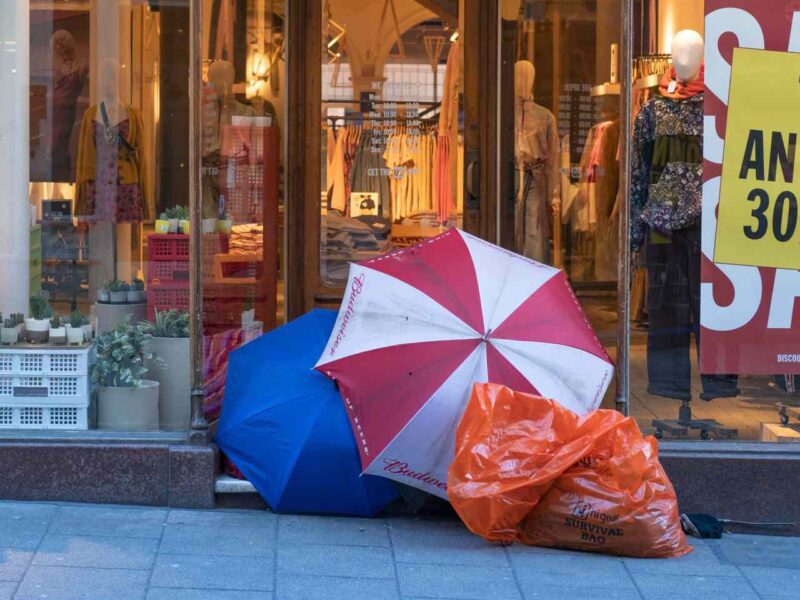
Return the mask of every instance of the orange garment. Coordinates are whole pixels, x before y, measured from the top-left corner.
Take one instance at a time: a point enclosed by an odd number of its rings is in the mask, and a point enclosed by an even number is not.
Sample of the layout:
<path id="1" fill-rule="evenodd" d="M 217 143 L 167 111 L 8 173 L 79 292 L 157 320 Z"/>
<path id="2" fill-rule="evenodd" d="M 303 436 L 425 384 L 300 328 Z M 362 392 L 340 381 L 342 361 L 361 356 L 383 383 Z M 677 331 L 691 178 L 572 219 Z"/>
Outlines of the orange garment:
<path id="1" fill-rule="evenodd" d="M 667 98 L 679 100 L 684 100 L 695 96 L 704 92 L 705 88 L 704 81 L 704 65 L 701 65 L 699 73 L 697 78 L 691 82 L 686 83 L 678 80 L 674 66 L 672 66 L 663 76 L 659 85 L 659 91 L 661 95 Z M 674 91 L 669 91 L 669 85 L 674 82 L 675 86 Z"/>

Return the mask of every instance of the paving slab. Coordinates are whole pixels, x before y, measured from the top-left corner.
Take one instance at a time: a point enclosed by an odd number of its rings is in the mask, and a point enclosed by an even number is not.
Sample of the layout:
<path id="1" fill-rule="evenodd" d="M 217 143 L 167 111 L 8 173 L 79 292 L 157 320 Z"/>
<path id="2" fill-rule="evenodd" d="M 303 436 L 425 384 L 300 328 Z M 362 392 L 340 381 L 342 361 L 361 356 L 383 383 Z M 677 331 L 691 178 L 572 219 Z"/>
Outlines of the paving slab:
<path id="1" fill-rule="evenodd" d="M 278 574 L 363 578 L 388 579 L 396 577 L 390 548 L 376 547 L 329 545 L 282 546 L 278 550 Z"/>
<path id="2" fill-rule="evenodd" d="M 30 566 L 13 600 L 144 600 L 149 571 L 39 566 Z"/>
<path id="3" fill-rule="evenodd" d="M 382 519 L 371 519 L 313 516 L 280 515 L 279 522 L 278 544 L 283 545 L 320 544 L 367 546 L 390 546 L 389 537 L 386 524 Z"/>
<path id="4" fill-rule="evenodd" d="M 396 579 L 365 579 L 361 578 L 279 575 L 275 595 L 275 600 L 354 600 L 358 599 L 371 600 L 400 600 Z"/>
<path id="5" fill-rule="evenodd" d="M 73 536 L 57 534 L 50 534 L 44 538 L 33 559 L 33 565 L 108 568 L 150 570 L 153 565 L 158 544 L 158 538 L 105 537 L 97 536 Z"/>
<path id="6" fill-rule="evenodd" d="M 0 548 L 0 581 L 9 582 L 15 582 L 21 580 L 33 557 L 34 552 L 30 550 L 22 550 L 11 548 Z"/>
<path id="7" fill-rule="evenodd" d="M 455 565 L 427 565 L 398 563 L 397 567 L 401 593 L 405 596 L 415 596 L 440 599 L 475 600 L 522 600 L 522 596 L 510 568 L 482 567 Z"/>
<path id="8" fill-rule="evenodd" d="M 217 525 L 209 526 L 175 525 L 167 525 L 164 529 L 164 533 L 159 550 L 164 553 L 228 556 L 271 556 L 275 548 L 275 535 L 271 527 L 224 527 Z"/>
<path id="9" fill-rule="evenodd" d="M 190 588 L 220 590 L 263 591 L 271 591 L 274 586 L 274 557 L 241 557 L 158 554 L 152 574 L 151 587 L 166 588 Z"/>
<path id="10" fill-rule="evenodd" d="M 54 534 L 120 537 L 160 538 L 167 515 L 167 510 L 163 509 L 98 506 L 94 507 L 84 506 L 60 506 L 54 517 L 49 532 Z"/>

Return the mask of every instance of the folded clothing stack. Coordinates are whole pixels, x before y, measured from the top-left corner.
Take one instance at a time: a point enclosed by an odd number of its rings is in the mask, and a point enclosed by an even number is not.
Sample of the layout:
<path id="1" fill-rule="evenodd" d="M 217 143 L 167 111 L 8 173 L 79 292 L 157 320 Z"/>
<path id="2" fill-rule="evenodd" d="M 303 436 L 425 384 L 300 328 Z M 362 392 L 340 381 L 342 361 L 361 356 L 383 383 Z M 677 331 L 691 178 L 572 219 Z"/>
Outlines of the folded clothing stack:
<path id="1" fill-rule="evenodd" d="M 345 217 L 335 211 L 329 211 L 322 219 L 321 261 L 322 265 L 322 275 L 325 282 L 332 285 L 341 285 L 346 282 L 348 274 L 350 262 L 355 261 L 367 260 L 382 255 L 388 248 L 388 242 L 377 240 L 373 228 L 357 219 Z"/>
<path id="2" fill-rule="evenodd" d="M 254 223 L 246 224 L 234 225 L 231 230 L 231 235 L 229 245 L 229 252 L 232 254 L 261 254 L 263 249 L 263 226 Z"/>
<path id="3" fill-rule="evenodd" d="M 402 220 L 402 224 L 407 225 L 414 225 L 428 227 L 437 227 L 442 226 L 436 211 L 422 211 L 410 215 Z"/>

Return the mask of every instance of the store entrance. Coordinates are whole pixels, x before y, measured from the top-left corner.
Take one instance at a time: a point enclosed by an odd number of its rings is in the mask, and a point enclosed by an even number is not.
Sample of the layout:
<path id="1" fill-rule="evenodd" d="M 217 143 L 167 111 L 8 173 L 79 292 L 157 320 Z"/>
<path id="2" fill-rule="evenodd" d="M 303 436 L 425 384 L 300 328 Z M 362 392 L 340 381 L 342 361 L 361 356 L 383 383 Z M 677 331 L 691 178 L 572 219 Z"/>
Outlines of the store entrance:
<path id="1" fill-rule="evenodd" d="M 288 38 L 289 47 L 302 43 L 294 56 L 302 59 L 290 64 L 287 235 L 287 307 L 290 318 L 317 306 L 337 306 L 341 301 L 350 263 L 378 257 L 395 249 L 406 247 L 458 227 L 492 240 L 489 215 L 493 216 L 495 170 L 489 167 L 494 146 L 490 142 L 496 123 L 491 96 L 478 93 L 496 70 L 489 49 L 496 39 L 495 2 L 444 2 L 409 0 L 319 0 L 289 9 L 298 11 Z"/>

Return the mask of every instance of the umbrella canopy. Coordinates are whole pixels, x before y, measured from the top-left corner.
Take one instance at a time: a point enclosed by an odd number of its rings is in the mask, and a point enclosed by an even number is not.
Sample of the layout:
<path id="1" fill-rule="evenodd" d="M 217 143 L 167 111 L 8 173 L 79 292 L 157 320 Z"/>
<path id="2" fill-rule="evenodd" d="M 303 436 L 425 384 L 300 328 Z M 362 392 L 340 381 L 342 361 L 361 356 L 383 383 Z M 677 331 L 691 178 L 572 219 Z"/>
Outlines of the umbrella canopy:
<path id="1" fill-rule="evenodd" d="M 562 272 L 505 250 L 460 231 L 451 230 L 424 243 L 374 260 L 352 265 L 345 296 L 330 339 L 316 367 L 338 382 L 358 442 L 364 472 L 388 477 L 446 498 L 447 469 L 453 457 L 455 430 L 474 382 L 491 382 L 552 399 L 580 415 L 598 407 L 613 375 L 613 367 Z"/>
<path id="2" fill-rule="evenodd" d="M 369 516 L 377 513 L 397 497 L 395 485 L 382 478 L 362 476 L 358 451 L 341 398 L 334 383 L 312 369 L 330 334 L 336 317 L 335 311 L 315 310 L 300 318 L 262 336 L 230 354 L 224 400 L 216 440 L 220 446 L 275 511 L 288 512 Z"/>

